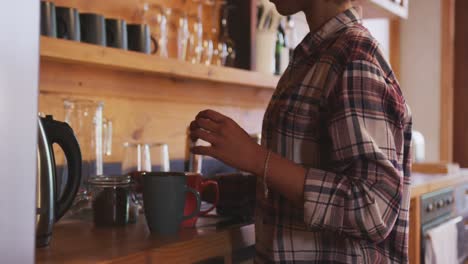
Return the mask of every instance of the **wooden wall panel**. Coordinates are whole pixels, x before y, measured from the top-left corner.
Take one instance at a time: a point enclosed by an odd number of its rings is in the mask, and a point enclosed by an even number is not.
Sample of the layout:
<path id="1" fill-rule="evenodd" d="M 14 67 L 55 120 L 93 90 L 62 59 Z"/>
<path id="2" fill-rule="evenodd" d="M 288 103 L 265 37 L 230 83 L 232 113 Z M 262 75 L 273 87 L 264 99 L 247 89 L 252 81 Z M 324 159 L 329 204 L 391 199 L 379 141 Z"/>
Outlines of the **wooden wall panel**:
<path id="1" fill-rule="evenodd" d="M 243 88 L 237 89 L 233 86 L 213 84 L 206 82 L 187 81 L 183 82 L 155 76 L 147 76 L 138 73 L 118 72 L 108 69 L 69 65 L 60 63 L 47 62 L 41 64 L 40 87 L 41 91 L 40 100 L 40 111 L 48 114 L 52 114 L 59 120 L 64 120 L 63 99 L 68 98 L 83 98 L 104 101 L 104 111 L 106 117 L 113 120 L 114 126 L 114 141 L 113 145 L 114 153 L 106 162 L 119 162 L 122 158 L 122 143 L 131 139 L 154 142 L 168 142 L 172 159 L 184 159 L 186 129 L 189 123 L 199 111 L 209 108 L 219 111 L 233 118 L 250 133 L 260 132 L 262 119 L 267 103 L 271 96 L 272 90 Z"/>
<path id="2" fill-rule="evenodd" d="M 114 128 L 113 155 L 105 161 L 108 162 L 120 162 L 123 156 L 123 150 L 122 145 L 125 141 L 134 140 L 153 142 L 164 142 L 169 143 L 171 159 L 184 159 L 185 151 L 186 128 L 200 110 L 210 108 L 221 112 L 229 116 L 239 122 L 249 133 L 253 133 L 261 131 L 261 122 L 264 111 L 260 108 L 256 109 L 242 109 L 241 107 L 229 106 L 216 106 L 200 103 L 182 103 L 162 101 L 142 100 L 130 100 L 122 98 L 115 98 L 104 96 L 87 96 L 86 99 L 99 100 L 105 102 L 104 111 L 104 115 L 113 121 Z M 64 120 L 63 102 L 63 98 L 83 98 L 74 96 L 71 94 L 43 94 L 40 95 L 40 111 L 48 114 L 52 114 L 59 120 Z"/>
<path id="3" fill-rule="evenodd" d="M 454 130 L 454 72 L 455 26 L 455 0 L 445 0 L 440 4 L 442 5 L 441 12 L 441 50 L 442 48 L 441 57 L 441 110 L 440 143 L 440 161 L 452 162 L 453 158 L 454 140 L 453 136 Z"/>
<path id="4" fill-rule="evenodd" d="M 413 264 L 417 264 L 421 263 L 421 252 L 420 248 L 421 244 L 421 232 L 420 205 L 420 198 L 419 197 L 411 199 L 410 204 L 410 212 L 409 231 L 410 229 L 409 236 L 409 250 L 408 248 L 409 256 L 409 263 Z"/>
<path id="5" fill-rule="evenodd" d="M 399 80 L 400 76 L 401 76 L 400 72 L 400 68 L 401 44 L 400 23 L 400 20 L 395 19 L 390 21 L 390 62 L 393 70 L 398 80 Z"/>
<path id="6" fill-rule="evenodd" d="M 459 0 L 461 1 L 456 1 L 455 14 L 455 50 L 454 59 L 455 63 L 454 68 L 454 122 L 453 137 L 454 147 L 453 151 L 454 161 L 460 164 L 461 167 L 468 167 L 468 140 L 467 136 L 468 126 L 468 103 L 468 91 L 467 87 L 468 81 L 468 48 L 468 17 L 465 12 L 468 11 L 468 1 Z"/>

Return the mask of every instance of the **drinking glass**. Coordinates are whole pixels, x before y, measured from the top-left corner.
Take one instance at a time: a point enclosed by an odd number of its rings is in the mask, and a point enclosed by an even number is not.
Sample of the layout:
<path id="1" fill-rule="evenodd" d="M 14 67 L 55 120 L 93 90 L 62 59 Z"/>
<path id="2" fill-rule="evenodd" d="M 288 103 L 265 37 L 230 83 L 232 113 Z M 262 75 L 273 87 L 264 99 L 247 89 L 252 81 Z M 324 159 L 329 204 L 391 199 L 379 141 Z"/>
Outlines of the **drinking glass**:
<path id="1" fill-rule="evenodd" d="M 188 3 L 191 3 L 189 11 L 193 11 L 194 8 L 196 13 L 191 13 L 188 17 L 190 34 L 189 41 L 188 57 L 188 61 L 195 64 L 201 63 L 202 59 L 203 51 L 203 34 L 202 11 L 202 6 L 200 0 L 192 0 Z"/>
<path id="2" fill-rule="evenodd" d="M 217 38 L 216 34 L 217 34 L 215 18 L 215 14 L 216 2 L 215 0 L 206 0 L 202 3 L 210 10 L 212 14 L 211 15 L 212 19 L 211 20 L 211 24 L 207 23 L 203 36 L 203 47 L 202 62 L 206 65 L 210 65 L 212 64 L 215 51 L 215 43 Z"/>
<path id="3" fill-rule="evenodd" d="M 157 49 L 156 55 L 160 57 L 167 58 L 169 57 L 168 44 L 168 39 L 169 35 L 168 28 L 168 21 L 170 17 L 172 12 L 172 8 L 167 8 L 157 4 L 147 4 L 148 8 L 147 9 L 146 21 L 147 20 L 150 27 L 151 36 L 156 40 L 157 44 L 156 50 Z"/>
<path id="4" fill-rule="evenodd" d="M 187 60 L 187 56 L 190 36 L 189 24 L 189 20 L 188 15 L 186 12 L 179 10 L 174 10 L 174 16 L 177 17 L 176 24 L 177 22 L 177 58 L 182 61 L 186 61 Z"/>
<path id="5" fill-rule="evenodd" d="M 187 49 L 189 37 L 189 24 L 187 14 L 186 12 L 176 8 L 172 9 L 165 8 L 165 16 L 167 20 L 167 37 L 167 52 L 169 58 L 177 58 L 180 60 L 186 60 L 187 54 Z"/>
<path id="6" fill-rule="evenodd" d="M 124 158 L 122 164 L 122 173 L 130 175 L 135 183 L 135 191 L 140 194 L 142 190 L 142 175 L 148 172 L 157 171 L 161 171 L 165 172 L 170 171 L 170 165 L 168 145 L 164 143 L 155 143 L 133 142 L 127 142 L 123 144 L 125 149 L 124 154 Z"/>

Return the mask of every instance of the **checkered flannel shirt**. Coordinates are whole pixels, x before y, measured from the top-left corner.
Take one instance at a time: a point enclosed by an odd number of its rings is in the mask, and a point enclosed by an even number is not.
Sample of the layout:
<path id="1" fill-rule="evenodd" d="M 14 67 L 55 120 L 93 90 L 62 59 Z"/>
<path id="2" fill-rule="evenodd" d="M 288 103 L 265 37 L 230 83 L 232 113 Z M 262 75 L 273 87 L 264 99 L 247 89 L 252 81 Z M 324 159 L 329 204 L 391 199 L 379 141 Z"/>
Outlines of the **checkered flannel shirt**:
<path id="1" fill-rule="evenodd" d="M 264 197 L 263 184 L 257 184 L 256 239 L 256 263 L 408 263 L 408 227 L 410 188 L 411 115 L 391 67 L 384 57 L 378 43 L 361 23 L 359 8 L 352 8 L 331 19 L 316 32 L 309 34 L 295 50 L 290 64 L 280 81 L 265 114 L 263 126 L 263 145 L 274 152 L 306 168 L 303 206 L 294 205 L 279 194 L 271 190 L 268 197 Z M 289 175 L 284 176 L 285 183 Z"/>

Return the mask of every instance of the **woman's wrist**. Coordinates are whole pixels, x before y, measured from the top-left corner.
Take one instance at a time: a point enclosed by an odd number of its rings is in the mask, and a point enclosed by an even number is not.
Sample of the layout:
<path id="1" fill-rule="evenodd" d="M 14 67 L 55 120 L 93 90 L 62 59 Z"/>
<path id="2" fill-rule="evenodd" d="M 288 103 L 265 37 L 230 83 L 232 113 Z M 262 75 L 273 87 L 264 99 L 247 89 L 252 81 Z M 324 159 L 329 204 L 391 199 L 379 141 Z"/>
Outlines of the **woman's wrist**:
<path id="1" fill-rule="evenodd" d="M 265 161 L 267 157 L 268 153 L 268 151 L 265 147 L 258 146 L 258 148 L 255 152 L 252 158 L 252 166 L 251 173 L 255 174 L 256 176 L 263 177 L 264 173 Z"/>

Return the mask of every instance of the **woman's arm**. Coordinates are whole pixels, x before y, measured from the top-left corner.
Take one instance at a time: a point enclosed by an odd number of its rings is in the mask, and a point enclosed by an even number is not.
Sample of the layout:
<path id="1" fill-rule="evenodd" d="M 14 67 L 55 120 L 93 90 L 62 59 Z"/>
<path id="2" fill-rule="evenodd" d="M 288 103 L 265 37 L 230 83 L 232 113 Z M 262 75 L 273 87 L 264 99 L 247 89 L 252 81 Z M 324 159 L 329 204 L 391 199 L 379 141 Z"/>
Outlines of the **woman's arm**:
<path id="1" fill-rule="evenodd" d="M 266 158 L 268 151 L 267 149 L 255 143 L 245 131 L 232 119 L 212 110 L 206 110 L 199 113 L 190 126 L 192 140 L 201 139 L 210 143 L 211 147 L 203 146 L 193 147 L 192 152 L 196 154 L 211 156 L 218 159 L 235 168 L 252 173 L 263 178 Z M 303 203 L 303 197 L 304 181 L 306 170 L 301 166 L 272 152 L 268 164 L 268 168 L 266 173 L 268 186 L 283 195 L 289 200 L 299 204 Z M 285 175 L 288 175 L 286 182 Z"/>

